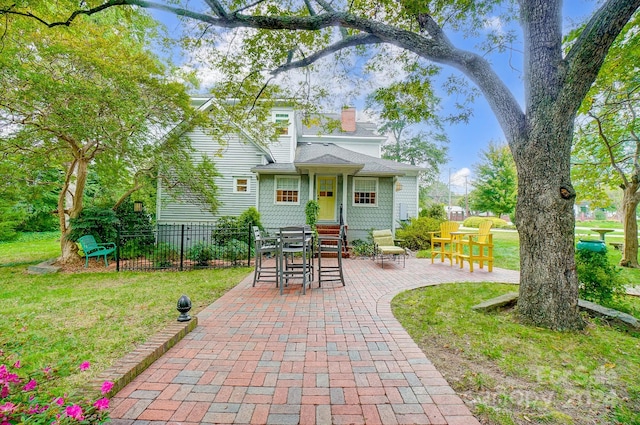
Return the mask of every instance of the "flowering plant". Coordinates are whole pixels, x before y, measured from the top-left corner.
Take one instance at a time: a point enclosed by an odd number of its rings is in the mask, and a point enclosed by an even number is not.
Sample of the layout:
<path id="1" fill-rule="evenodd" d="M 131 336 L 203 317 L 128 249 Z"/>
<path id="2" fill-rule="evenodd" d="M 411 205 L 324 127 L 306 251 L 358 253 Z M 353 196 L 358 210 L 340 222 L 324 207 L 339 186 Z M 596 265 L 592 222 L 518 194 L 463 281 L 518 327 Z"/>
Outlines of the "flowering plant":
<path id="1" fill-rule="evenodd" d="M 62 397 L 53 395 L 42 389 L 44 383 L 55 379 L 53 369 L 49 367 L 35 373 L 21 376 L 20 373 L 22 366 L 20 361 L 16 361 L 10 367 L 3 363 L 0 364 L 0 425 L 27 424 L 70 424 L 85 423 L 90 424 L 103 423 L 108 420 L 108 414 L 109 400 L 104 396 L 113 388 L 113 382 L 105 381 L 101 389 L 103 397 L 94 401 L 65 395 Z M 87 371 L 90 366 L 90 362 L 82 362 L 79 366 L 80 371 Z M 4 355 L 0 349 L 0 358 Z"/>

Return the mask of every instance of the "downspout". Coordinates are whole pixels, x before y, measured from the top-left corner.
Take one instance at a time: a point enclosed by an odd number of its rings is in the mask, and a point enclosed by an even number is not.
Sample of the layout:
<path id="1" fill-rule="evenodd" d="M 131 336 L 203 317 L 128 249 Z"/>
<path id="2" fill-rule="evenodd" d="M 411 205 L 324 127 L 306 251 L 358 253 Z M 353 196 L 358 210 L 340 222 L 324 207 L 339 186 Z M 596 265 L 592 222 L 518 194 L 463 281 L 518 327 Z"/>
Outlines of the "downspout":
<path id="1" fill-rule="evenodd" d="M 256 173 L 256 181 L 255 200 L 255 206 L 258 211 L 260 211 L 260 204 L 259 202 L 260 198 L 259 193 L 260 195 L 260 182 L 259 175 L 260 174 Z"/>

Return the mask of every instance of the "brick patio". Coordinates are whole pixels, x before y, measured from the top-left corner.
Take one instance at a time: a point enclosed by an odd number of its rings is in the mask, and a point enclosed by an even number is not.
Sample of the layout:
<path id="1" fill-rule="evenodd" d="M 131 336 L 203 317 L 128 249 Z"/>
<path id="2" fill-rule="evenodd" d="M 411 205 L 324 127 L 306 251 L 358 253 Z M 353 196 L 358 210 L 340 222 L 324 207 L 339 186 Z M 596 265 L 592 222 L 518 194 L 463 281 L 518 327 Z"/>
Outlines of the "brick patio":
<path id="1" fill-rule="evenodd" d="M 254 288 L 250 276 L 198 315 L 198 326 L 175 346 L 112 398 L 111 418 L 114 424 L 336 424 L 437 424 L 466 425 L 479 424 L 456 394 L 391 314 L 390 300 L 403 290 L 448 282 L 478 281 L 517 282 L 519 273 L 495 268 L 493 273 L 475 269 L 473 273 L 438 262 L 432 265 L 430 260 L 409 258 L 404 269 L 399 265 L 385 262 L 385 268 L 367 259 L 344 260 L 347 287 L 334 284 L 317 288 L 317 282 L 305 296 L 300 294 L 300 285 L 290 284 L 282 297 L 273 284 L 260 283 Z"/>

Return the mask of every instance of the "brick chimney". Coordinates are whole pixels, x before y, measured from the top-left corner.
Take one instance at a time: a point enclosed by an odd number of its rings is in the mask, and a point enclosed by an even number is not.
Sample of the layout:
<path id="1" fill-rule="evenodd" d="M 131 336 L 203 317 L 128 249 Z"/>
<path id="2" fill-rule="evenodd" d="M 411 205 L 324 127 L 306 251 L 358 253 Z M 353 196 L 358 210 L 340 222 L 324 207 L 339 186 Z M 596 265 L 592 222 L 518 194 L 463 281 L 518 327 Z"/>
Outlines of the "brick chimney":
<path id="1" fill-rule="evenodd" d="M 342 131 L 347 132 L 356 132 L 356 109 L 352 107 L 346 107 L 342 109 L 341 116 L 341 127 Z"/>

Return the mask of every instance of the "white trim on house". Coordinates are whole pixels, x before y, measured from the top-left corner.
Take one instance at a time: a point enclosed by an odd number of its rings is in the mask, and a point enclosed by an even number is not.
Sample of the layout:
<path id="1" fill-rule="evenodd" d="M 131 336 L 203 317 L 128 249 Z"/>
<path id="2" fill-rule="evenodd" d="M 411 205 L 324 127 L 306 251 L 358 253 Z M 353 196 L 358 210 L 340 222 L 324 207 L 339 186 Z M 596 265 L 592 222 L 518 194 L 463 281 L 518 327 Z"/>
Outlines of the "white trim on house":
<path id="1" fill-rule="evenodd" d="M 251 193 L 251 176 L 233 176 L 233 193 L 237 193 L 246 194 Z"/>
<path id="2" fill-rule="evenodd" d="M 300 195 L 301 179 L 299 175 L 276 175 L 274 181 L 274 203 L 277 205 L 300 205 Z M 278 200 L 278 190 L 286 191 L 297 192 L 296 196 L 296 201 L 288 201 Z M 286 180 L 295 181 L 296 188 L 294 190 L 293 186 L 279 188 L 278 185 L 280 181 L 284 181 Z M 283 194 L 283 198 L 287 196 Z"/>
<path id="3" fill-rule="evenodd" d="M 376 177 L 353 177 L 352 202 L 352 206 L 357 207 L 378 207 L 379 191 L 379 179 Z M 369 182 L 373 181 L 375 185 L 375 188 L 373 192 L 370 190 L 363 190 L 357 191 L 356 188 L 358 182 L 365 182 L 365 181 Z M 366 195 L 363 199 L 364 202 L 356 202 L 356 192 L 365 193 L 374 193 L 374 203 L 366 202 L 367 198 Z"/>

